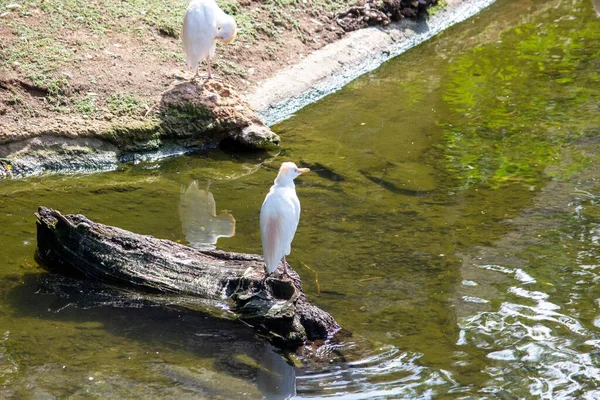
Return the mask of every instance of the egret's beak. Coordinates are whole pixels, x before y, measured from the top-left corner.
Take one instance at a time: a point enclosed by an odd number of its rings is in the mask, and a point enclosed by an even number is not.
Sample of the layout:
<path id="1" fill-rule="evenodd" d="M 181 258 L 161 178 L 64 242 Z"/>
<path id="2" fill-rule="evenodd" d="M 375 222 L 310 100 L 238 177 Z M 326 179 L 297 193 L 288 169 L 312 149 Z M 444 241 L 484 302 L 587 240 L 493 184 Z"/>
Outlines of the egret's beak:
<path id="1" fill-rule="evenodd" d="M 298 172 L 301 173 L 305 173 L 310 172 L 310 169 L 308 168 L 298 168 Z"/>
<path id="2" fill-rule="evenodd" d="M 224 45 L 225 44 L 229 44 L 231 43 L 235 40 L 237 33 L 237 29 L 235 28 L 234 27 L 231 38 L 228 40 L 223 40 Z"/>
<path id="3" fill-rule="evenodd" d="M 215 36 L 214 40 L 217 40 L 221 42 L 221 43 L 228 44 L 232 43 L 235 39 L 237 34 L 237 29 L 235 25 L 232 29 L 231 36 L 230 38 L 226 38 L 221 35 L 219 35 Z M 222 31 L 224 28 L 222 27 L 218 27 L 218 31 Z"/>

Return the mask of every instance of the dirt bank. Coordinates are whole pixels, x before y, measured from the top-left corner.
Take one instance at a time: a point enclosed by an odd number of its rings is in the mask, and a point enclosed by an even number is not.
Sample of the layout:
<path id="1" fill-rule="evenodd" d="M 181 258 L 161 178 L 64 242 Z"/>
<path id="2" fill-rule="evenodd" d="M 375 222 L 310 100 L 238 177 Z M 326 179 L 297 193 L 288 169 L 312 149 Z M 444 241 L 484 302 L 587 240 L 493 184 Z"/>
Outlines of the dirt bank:
<path id="1" fill-rule="evenodd" d="M 154 113 L 165 95 L 192 76 L 192 71 L 185 69 L 178 33 L 187 1 L 146 0 L 130 4 L 114 1 L 88 3 L 85 8 L 55 0 L 25 0 L 5 6 L 0 12 L 0 48 L 2 60 L 0 67 L 0 170 L 29 174 L 50 170 L 112 168 L 120 161 L 132 159 L 143 153 L 161 157 L 201 146 L 216 146 L 224 136 L 216 135 L 219 140 L 202 140 L 202 135 L 189 139 L 182 124 L 174 130 Z M 248 102 L 271 124 L 317 98 L 333 90 L 398 53 L 394 46 L 404 43 L 406 49 L 419 42 L 407 32 L 413 31 L 423 40 L 437 32 L 432 29 L 429 36 L 419 34 L 419 29 L 428 29 L 430 22 L 392 24 L 385 27 L 363 29 L 348 33 L 344 30 L 380 22 L 365 19 L 365 12 L 349 13 L 350 0 L 276 3 L 241 1 L 219 3 L 235 17 L 241 30 L 234 45 L 217 47 L 216 73 L 239 92 L 246 94 Z M 252 120 L 252 132 L 245 136 L 232 131 L 231 137 L 247 145 L 265 148 L 279 140 L 250 116 L 243 121 Z M 458 4 L 487 3 L 491 0 L 451 0 L 444 11 L 439 5 L 432 18 L 451 21 Z M 433 1 L 385 0 L 403 7 L 421 7 Z M 350 16 L 354 18 L 352 27 L 347 27 Z M 458 10 L 466 16 L 473 13 Z M 242 100 L 238 107 L 246 107 Z"/>

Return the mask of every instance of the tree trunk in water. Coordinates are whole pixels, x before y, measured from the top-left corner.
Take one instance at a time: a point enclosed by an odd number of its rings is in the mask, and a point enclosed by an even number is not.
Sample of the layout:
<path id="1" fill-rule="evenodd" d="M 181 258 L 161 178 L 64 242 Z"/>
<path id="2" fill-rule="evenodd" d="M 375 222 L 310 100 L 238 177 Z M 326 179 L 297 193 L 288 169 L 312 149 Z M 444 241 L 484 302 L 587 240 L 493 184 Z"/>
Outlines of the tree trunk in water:
<path id="1" fill-rule="evenodd" d="M 90 221 L 83 215 L 63 215 L 56 210 L 40 207 L 37 214 L 37 255 L 42 264 L 51 271 L 148 291 L 194 296 L 211 301 L 224 302 L 240 319 L 249 324 L 279 347 L 296 347 L 310 340 L 327 339 L 341 328 L 329 314 L 308 302 L 302 290 L 300 277 L 288 266 L 289 278 L 274 274 L 261 286 L 264 275 L 263 258 L 257 255 L 214 251 L 201 251 L 166 240 L 158 239 Z"/>

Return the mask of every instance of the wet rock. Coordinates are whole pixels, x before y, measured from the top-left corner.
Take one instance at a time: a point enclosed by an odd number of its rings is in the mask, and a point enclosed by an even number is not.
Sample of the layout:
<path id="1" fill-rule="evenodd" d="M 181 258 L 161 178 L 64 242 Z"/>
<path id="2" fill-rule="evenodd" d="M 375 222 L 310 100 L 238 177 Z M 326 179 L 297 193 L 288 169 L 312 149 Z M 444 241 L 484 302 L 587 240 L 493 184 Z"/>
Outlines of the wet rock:
<path id="1" fill-rule="evenodd" d="M 161 121 L 161 127 L 165 134 L 179 138 L 187 137 L 197 145 L 218 145 L 223 141 L 227 141 L 229 146 L 237 144 L 243 147 L 257 148 L 261 149 L 279 145 L 279 137 L 268 128 L 260 118 L 228 84 L 215 80 L 210 80 L 199 82 L 186 82 L 178 84 L 163 94 L 160 104 L 155 113 Z"/>
<path id="2" fill-rule="evenodd" d="M 344 181 L 345 179 L 343 176 L 327 166 L 318 162 L 308 162 L 303 160 L 302 164 L 310 168 L 312 173 L 313 172 L 320 177 L 331 181 L 338 182 Z"/>
<path id="3" fill-rule="evenodd" d="M 367 0 L 357 5 L 350 7 L 349 9 L 334 16 L 334 19 L 337 23 L 344 31 L 348 32 L 375 25 L 380 25 L 384 26 L 393 21 L 399 21 L 408 17 L 415 17 L 427 14 L 427 8 L 438 3 L 438 0 Z"/>
<path id="4" fill-rule="evenodd" d="M 275 144 L 279 144 L 279 137 L 273 137 L 274 134 L 272 132 L 269 128 L 263 125 L 256 124 L 252 124 L 244 128 L 238 133 L 233 133 L 233 139 L 239 143 L 244 144 L 248 146 L 252 146 L 265 147 L 272 143 Z"/>
<path id="5" fill-rule="evenodd" d="M 435 173 L 429 167 L 420 163 L 410 163 L 412 162 L 398 163 L 384 162 L 375 166 L 368 168 L 359 171 L 364 177 L 381 187 L 394 193 L 409 196 L 423 196 L 428 195 L 436 189 Z"/>
<path id="6" fill-rule="evenodd" d="M 100 140 L 88 138 L 70 138 L 45 136 L 32 138 L 0 146 L 0 177 L 15 177 L 38 174 L 49 171 L 60 172 L 77 171 L 81 172 L 114 169 L 117 163 L 117 149 L 113 146 Z"/>

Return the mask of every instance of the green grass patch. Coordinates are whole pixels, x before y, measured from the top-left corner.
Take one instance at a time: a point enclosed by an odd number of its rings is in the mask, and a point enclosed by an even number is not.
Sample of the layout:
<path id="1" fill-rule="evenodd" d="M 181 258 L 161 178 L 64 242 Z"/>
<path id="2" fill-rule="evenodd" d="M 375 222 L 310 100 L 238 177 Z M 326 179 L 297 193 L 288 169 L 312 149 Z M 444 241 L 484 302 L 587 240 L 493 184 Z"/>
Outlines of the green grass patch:
<path id="1" fill-rule="evenodd" d="M 23 100 L 21 96 L 15 95 L 13 95 L 7 99 L 6 102 L 7 104 L 12 105 L 18 105 L 23 104 Z"/>
<path id="2" fill-rule="evenodd" d="M 434 15 L 440 11 L 447 7 L 447 2 L 444 0 L 439 0 L 436 4 L 428 9 L 428 13 L 431 15 Z"/>
<path id="3" fill-rule="evenodd" d="M 168 50 L 163 47 L 158 46 L 154 45 L 149 46 L 144 46 L 141 50 L 141 55 L 152 55 L 156 57 L 162 61 L 167 61 L 171 60 L 176 62 L 181 65 L 184 61 L 183 51 L 176 51 L 176 52 Z"/>
<path id="4" fill-rule="evenodd" d="M 245 69 L 235 63 L 227 61 L 221 59 L 216 62 L 217 69 L 218 68 L 222 75 L 227 76 L 237 76 L 243 78 L 247 78 L 247 73 Z"/>
<path id="5" fill-rule="evenodd" d="M 61 64 L 74 61 L 74 51 L 56 40 L 56 38 L 51 36 L 48 31 L 35 29 L 20 22 L 13 22 L 9 24 L 13 30 L 14 38 L 11 44 L 7 46 L 1 54 L 4 62 L 19 68 L 29 77 L 36 86 L 44 87 L 50 84 L 55 78 L 53 75 Z"/>
<path id="6" fill-rule="evenodd" d="M 35 84 L 43 84 L 51 80 L 61 64 L 74 62 L 77 47 L 95 49 L 100 46 L 94 40 L 82 39 L 80 43 L 72 44 L 66 40 L 66 32 L 82 32 L 84 37 L 102 37 L 108 32 L 127 32 L 134 36 L 145 36 L 149 27 L 169 37 L 178 39 L 188 0 L 131 0 L 127 1 L 109 0 L 100 2 L 77 0 L 21 0 L 20 7 L 3 20 L 14 34 L 0 54 L 0 60 L 10 64 L 16 62 L 25 73 L 36 78 Z M 299 0 L 271 0 L 255 3 L 250 7 L 242 7 L 234 0 L 219 0 L 218 3 L 224 11 L 235 18 L 239 29 L 239 37 L 251 42 L 263 34 L 269 37 L 277 37 L 279 29 L 300 29 L 299 19 L 294 15 L 300 10 L 308 11 L 316 16 L 345 8 L 355 0 L 313 0 L 306 3 Z M 34 16 L 36 23 L 31 23 Z"/>
<path id="7" fill-rule="evenodd" d="M 81 114 L 89 116 L 95 114 L 97 110 L 95 105 L 96 97 L 88 94 L 85 97 L 72 100 L 72 103 Z"/>
<path id="8" fill-rule="evenodd" d="M 132 115 L 139 113 L 142 108 L 142 104 L 140 100 L 133 95 L 129 94 L 120 93 L 111 95 L 106 101 L 109 108 L 113 113 L 119 116 Z"/>

